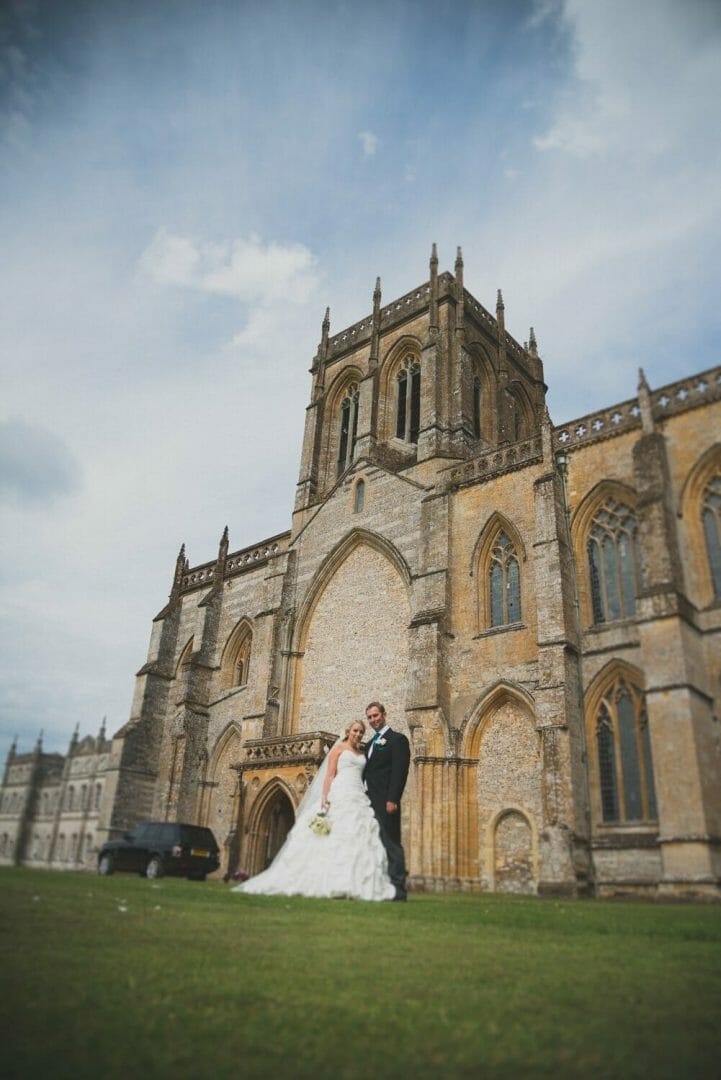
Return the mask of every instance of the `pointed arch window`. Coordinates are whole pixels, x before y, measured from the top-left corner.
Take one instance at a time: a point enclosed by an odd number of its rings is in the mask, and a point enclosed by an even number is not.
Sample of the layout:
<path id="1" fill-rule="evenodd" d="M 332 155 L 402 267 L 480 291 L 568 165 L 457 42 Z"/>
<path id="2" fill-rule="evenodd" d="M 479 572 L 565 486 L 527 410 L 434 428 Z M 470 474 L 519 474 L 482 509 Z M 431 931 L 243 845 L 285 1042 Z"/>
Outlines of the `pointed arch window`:
<path id="1" fill-rule="evenodd" d="M 630 617 L 635 614 L 639 579 L 637 555 L 637 526 L 634 511 L 630 506 L 609 498 L 593 517 L 588 533 L 587 548 L 594 624 L 599 624 Z"/>
<path id="2" fill-rule="evenodd" d="M 417 444 L 420 426 L 420 406 L 421 372 L 420 363 L 413 357 L 409 356 L 405 359 L 397 376 L 396 423 L 396 437 L 410 443 Z"/>
<path id="3" fill-rule="evenodd" d="M 507 531 L 500 529 L 490 550 L 490 560 L 488 570 L 490 626 L 495 627 L 521 622 L 520 569 L 518 555 Z"/>
<path id="4" fill-rule="evenodd" d="M 710 573 L 712 581 L 714 600 L 721 600 L 721 473 L 716 473 L 711 479 L 703 492 L 701 515 Z"/>
<path id="5" fill-rule="evenodd" d="M 239 641 L 233 665 L 233 686 L 244 686 L 248 683 L 252 637 L 250 630 L 246 630 Z"/>
<path id="6" fill-rule="evenodd" d="M 643 691 L 620 675 L 611 685 L 599 703 L 594 720 L 602 822 L 609 824 L 638 821 L 656 821 L 657 810 L 650 740 Z"/>
<path id="7" fill-rule="evenodd" d="M 337 464 L 337 476 L 341 475 L 352 461 L 357 435 L 359 393 L 358 384 L 352 383 L 348 388 L 341 404 L 340 419 L 339 444 Z"/>
<path id="8" fill-rule="evenodd" d="M 221 683 L 224 688 L 228 689 L 247 686 L 249 679 L 251 654 L 252 650 L 252 629 L 244 618 L 235 628 L 231 634 L 224 649 L 221 664 Z"/>

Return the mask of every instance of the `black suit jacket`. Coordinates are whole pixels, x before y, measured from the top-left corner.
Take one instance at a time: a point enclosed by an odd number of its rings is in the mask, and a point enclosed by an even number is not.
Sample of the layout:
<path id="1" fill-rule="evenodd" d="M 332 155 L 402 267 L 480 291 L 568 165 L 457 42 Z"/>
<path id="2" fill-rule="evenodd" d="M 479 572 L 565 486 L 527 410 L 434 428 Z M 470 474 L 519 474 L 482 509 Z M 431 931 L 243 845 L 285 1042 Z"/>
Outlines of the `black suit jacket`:
<path id="1" fill-rule="evenodd" d="M 386 802 L 400 803 L 407 779 L 410 762 L 410 745 L 406 736 L 389 728 L 382 737 L 386 743 L 379 746 L 376 740 L 372 754 L 368 757 L 369 746 L 366 750 L 366 764 L 364 777 L 369 798 L 373 806 L 384 811 Z"/>

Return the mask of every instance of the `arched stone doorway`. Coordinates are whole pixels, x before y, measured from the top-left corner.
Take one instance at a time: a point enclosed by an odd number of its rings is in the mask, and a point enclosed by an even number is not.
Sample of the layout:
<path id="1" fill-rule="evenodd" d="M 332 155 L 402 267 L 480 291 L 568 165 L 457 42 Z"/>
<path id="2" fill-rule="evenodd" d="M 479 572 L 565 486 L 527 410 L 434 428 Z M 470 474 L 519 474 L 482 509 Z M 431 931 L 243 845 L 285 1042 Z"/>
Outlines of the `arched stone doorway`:
<path id="1" fill-rule="evenodd" d="M 257 874 L 268 867 L 283 844 L 295 820 L 294 808 L 289 797 L 282 788 L 277 788 L 267 800 L 259 813 L 256 827 L 253 831 L 254 841 L 251 854 L 252 874 Z"/>

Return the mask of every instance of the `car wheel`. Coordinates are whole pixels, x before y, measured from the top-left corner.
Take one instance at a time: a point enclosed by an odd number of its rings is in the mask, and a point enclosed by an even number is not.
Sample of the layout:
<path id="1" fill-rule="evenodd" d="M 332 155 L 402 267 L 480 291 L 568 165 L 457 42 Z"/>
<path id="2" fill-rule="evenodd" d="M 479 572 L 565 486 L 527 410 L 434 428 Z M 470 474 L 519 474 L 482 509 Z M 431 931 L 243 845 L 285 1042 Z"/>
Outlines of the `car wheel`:
<path id="1" fill-rule="evenodd" d="M 156 879 L 162 877 L 164 872 L 161 860 L 156 856 L 152 856 L 146 867 L 145 876 L 149 879 Z"/>
<path id="2" fill-rule="evenodd" d="M 100 858 L 98 864 L 98 874 L 105 876 L 112 874 L 114 871 L 114 865 L 112 856 L 109 854 L 103 854 Z"/>

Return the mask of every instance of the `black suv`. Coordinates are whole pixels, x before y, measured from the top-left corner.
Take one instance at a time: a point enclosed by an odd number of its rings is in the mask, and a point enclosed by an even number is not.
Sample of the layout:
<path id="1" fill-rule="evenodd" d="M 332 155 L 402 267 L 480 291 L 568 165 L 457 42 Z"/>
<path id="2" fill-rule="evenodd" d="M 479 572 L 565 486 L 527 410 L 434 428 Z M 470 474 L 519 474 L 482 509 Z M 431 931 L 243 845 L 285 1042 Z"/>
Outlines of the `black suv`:
<path id="1" fill-rule="evenodd" d="M 104 875 L 112 874 L 116 870 L 136 871 L 150 878 L 157 878 L 166 874 L 184 876 L 191 880 L 205 880 L 206 875 L 218 869 L 220 862 L 218 845 L 210 829 L 195 825 L 167 822 L 145 822 L 137 825 L 120 839 L 106 842 L 100 849 L 98 857 L 98 873 Z"/>

